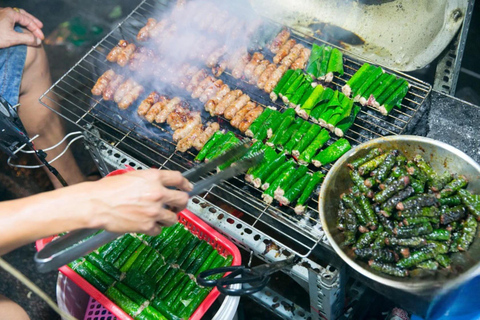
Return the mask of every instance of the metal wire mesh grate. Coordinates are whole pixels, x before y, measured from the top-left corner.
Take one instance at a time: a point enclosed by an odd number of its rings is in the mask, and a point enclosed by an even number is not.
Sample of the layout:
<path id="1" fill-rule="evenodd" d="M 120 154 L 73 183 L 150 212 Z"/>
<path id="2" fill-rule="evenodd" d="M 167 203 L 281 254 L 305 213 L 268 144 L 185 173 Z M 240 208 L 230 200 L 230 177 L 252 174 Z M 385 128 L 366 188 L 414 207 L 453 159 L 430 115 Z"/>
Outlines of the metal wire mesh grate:
<path id="1" fill-rule="evenodd" d="M 44 105 L 53 109 L 61 109 L 62 116 L 88 131 L 97 134 L 105 141 L 149 165 L 164 169 L 184 171 L 194 165 L 193 159 L 195 154 L 191 152 L 181 153 L 175 151 L 175 144 L 172 140 L 171 131 L 166 125 L 150 124 L 137 116 L 135 104 L 126 110 L 119 110 L 114 103 L 90 96 L 90 91 L 99 76 L 109 68 L 119 68 L 105 61 L 106 54 L 122 39 L 134 40 L 137 32 L 146 22 L 154 8 L 167 8 L 167 3 L 155 0 L 145 0 L 120 24 L 95 46 L 42 96 L 41 101 Z M 303 216 L 296 216 L 292 207 L 265 204 L 261 199 L 261 191 L 244 182 L 243 178 L 236 177 L 219 186 L 212 187 L 204 196 L 219 206 L 226 204 L 239 210 L 237 216 L 253 227 L 263 231 L 279 241 L 289 244 L 294 251 L 301 255 L 308 255 L 314 247 L 324 239 L 318 217 L 318 203 L 315 196 L 309 201 L 307 215 Z M 347 132 L 346 137 L 354 145 L 385 135 L 404 133 L 416 121 L 431 89 L 430 86 L 398 72 L 397 76 L 405 77 L 412 85 L 400 109 L 395 109 L 387 117 L 368 107 L 363 107 L 351 129 Z M 232 88 L 236 87 L 249 94 L 252 99 L 263 106 L 272 105 L 268 95 L 244 81 L 235 79 L 227 72 L 220 78 Z M 335 89 L 339 89 L 363 63 L 357 59 L 346 57 L 345 62 L 346 73 L 342 78 L 335 77 L 331 85 Z M 188 99 L 185 92 L 170 86 L 163 94 L 182 96 L 194 108 L 198 110 L 204 109 L 199 101 Z M 307 45 L 321 40 L 294 33 L 296 40 Z M 146 88 L 145 92 L 137 101 L 137 105 L 153 89 L 147 84 L 143 84 Z M 228 121 L 218 118 L 221 127 L 229 127 Z M 328 166 L 320 169 L 325 172 L 329 170 Z M 205 113 L 201 116 L 206 120 L 209 116 Z M 280 109 L 285 109 L 281 104 L 275 104 Z"/>

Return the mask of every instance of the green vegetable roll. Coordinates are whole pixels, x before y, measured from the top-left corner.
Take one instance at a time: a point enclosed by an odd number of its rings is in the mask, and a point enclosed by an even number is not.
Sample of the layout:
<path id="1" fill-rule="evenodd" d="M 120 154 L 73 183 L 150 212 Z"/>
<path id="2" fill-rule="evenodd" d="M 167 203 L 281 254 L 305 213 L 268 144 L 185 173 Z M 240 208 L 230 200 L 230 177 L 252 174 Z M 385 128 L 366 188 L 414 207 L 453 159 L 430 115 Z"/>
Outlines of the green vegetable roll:
<path id="1" fill-rule="evenodd" d="M 345 138 L 340 138 L 324 150 L 320 152 L 317 156 L 315 156 L 312 162 L 317 167 L 331 163 L 339 158 L 349 150 L 351 149 L 350 143 Z"/>
<path id="2" fill-rule="evenodd" d="M 315 190 L 318 185 L 319 184 L 320 184 L 323 179 L 325 175 L 322 173 L 318 171 L 313 174 L 312 178 L 308 183 L 297 202 L 295 209 L 295 213 L 298 214 L 303 214 L 305 211 L 306 207 L 305 205 L 307 201 Z"/>
<path id="3" fill-rule="evenodd" d="M 311 162 L 313 157 L 316 153 L 330 138 L 330 136 L 328 132 L 324 129 L 323 129 L 306 149 L 302 152 L 298 158 L 299 163 L 306 165 L 307 165 Z"/>

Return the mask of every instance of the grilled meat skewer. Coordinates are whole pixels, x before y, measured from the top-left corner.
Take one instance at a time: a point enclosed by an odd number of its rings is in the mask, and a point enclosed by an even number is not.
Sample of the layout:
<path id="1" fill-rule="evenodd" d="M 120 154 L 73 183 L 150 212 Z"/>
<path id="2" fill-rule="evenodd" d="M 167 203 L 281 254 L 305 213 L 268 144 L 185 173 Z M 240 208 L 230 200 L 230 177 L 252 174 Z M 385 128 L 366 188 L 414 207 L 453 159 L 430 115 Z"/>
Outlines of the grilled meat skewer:
<path id="1" fill-rule="evenodd" d="M 255 69 L 264 58 L 264 55 L 258 52 L 255 52 L 252 56 L 251 60 L 250 61 L 246 66 L 244 69 L 244 74 L 246 78 L 250 80 L 252 77 Z"/>
<path id="2" fill-rule="evenodd" d="M 244 118 L 239 125 L 239 130 L 243 133 L 248 129 L 253 122 L 263 111 L 263 107 L 259 106 L 257 106 L 257 107 L 248 112 Z"/>
<path id="3" fill-rule="evenodd" d="M 214 114 L 219 115 L 223 115 L 224 112 L 227 107 L 232 103 L 242 94 L 242 90 L 233 90 L 226 94 L 226 95 L 217 105 L 214 111 Z"/>
<path id="4" fill-rule="evenodd" d="M 106 88 L 103 92 L 103 99 L 107 101 L 112 100 L 116 91 L 123 81 L 124 80 L 124 76 L 120 75 L 115 75 L 111 81 L 108 84 Z"/>
<path id="5" fill-rule="evenodd" d="M 250 100 L 250 96 L 246 94 L 243 94 L 231 104 L 226 109 L 224 112 L 224 117 L 229 120 L 233 119 L 233 118 L 237 112 L 245 106 Z"/>
<path id="6" fill-rule="evenodd" d="M 182 139 L 177 143 L 176 149 L 180 151 L 180 152 L 184 152 L 191 148 L 192 147 L 194 142 L 203 132 L 203 125 L 200 123 L 193 127 L 193 129 Z"/>
<path id="7" fill-rule="evenodd" d="M 202 103 L 205 103 L 215 96 L 218 91 L 223 87 L 223 81 L 221 80 L 216 80 L 216 81 L 209 85 L 203 92 L 200 96 L 199 99 Z"/>
<path id="8" fill-rule="evenodd" d="M 157 20 L 153 18 L 149 18 L 147 21 L 147 22 L 144 27 L 141 28 L 136 37 L 138 41 L 147 41 L 150 36 L 150 32 L 157 24 Z"/>
<path id="9" fill-rule="evenodd" d="M 164 96 L 160 96 L 159 101 L 152 105 L 152 106 L 147 112 L 145 116 L 146 120 L 151 123 L 153 123 L 155 120 L 157 116 L 163 109 L 165 107 L 169 100 Z"/>
<path id="10" fill-rule="evenodd" d="M 257 106 L 255 102 L 249 101 L 244 107 L 238 111 L 230 122 L 233 127 L 238 128 L 240 124 L 247 114 Z"/>
<path id="11" fill-rule="evenodd" d="M 219 124 L 217 122 L 213 122 L 213 123 L 208 124 L 204 131 L 201 133 L 193 143 L 193 148 L 194 146 L 197 150 L 201 150 L 205 144 L 215 132 L 217 132 L 220 128 Z"/>
<path id="12" fill-rule="evenodd" d="M 118 58 L 120 54 L 127 46 L 129 44 L 128 41 L 124 40 L 120 40 L 118 44 L 110 51 L 106 58 L 108 62 L 117 62 Z"/>
<path id="13" fill-rule="evenodd" d="M 302 44 L 296 44 L 290 51 L 288 55 L 281 61 L 281 64 L 289 68 L 293 63 L 299 56 L 304 47 Z"/>
<path id="14" fill-rule="evenodd" d="M 230 92 L 230 88 L 227 84 L 223 84 L 222 86 L 217 92 L 214 97 L 209 100 L 208 101 L 205 105 L 205 110 L 209 112 L 212 116 L 214 113 L 214 111 L 218 103 Z"/>
<path id="15" fill-rule="evenodd" d="M 122 98 L 136 86 L 137 84 L 133 79 L 129 78 L 121 84 L 115 92 L 114 96 L 114 100 L 117 104 L 121 102 Z"/>
<path id="16" fill-rule="evenodd" d="M 176 108 L 174 107 L 180 103 L 181 103 L 181 99 L 178 97 L 174 97 L 174 98 L 167 102 L 166 104 L 158 114 L 155 119 L 156 122 L 159 123 L 164 123 L 167 119 L 168 115 Z"/>
<path id="17" fill-rule="evenodd" d="M 173 140 L 177 142 L 186 137 L 197 125 L 201 124 L 201 118 L 200 113 L 196 112 L 191 114 L 191 119 L 190 117 L 184 127 L 176 130 L 173 135 Z"/>
<path id="18" fill-rule="evenodd" d="M 118 107 L 123 110 L 128 108 L 131 104 L 137 100 L 139 96 L 143 93 L 144 89 L 142 85 L 136 84 L 133 88 L 133 89 L 128 92 L 123 97 L 119 103 L 118 102 Z"/>
<path id="19" fill-rule="evenodd" d="M 294 61 L 290 67 L 292 69 L 304 69 L 310 57 L 311 51 L 311 50 L 307 48 L 303 48 L 300 53 L 298 58 Z"/>
<path id="20" fill-rule="evenodd" d="M 274 55 L 273 61 L 275 64 L 279 64 L 289 53 L 292 48 L 296 45 L 296 41 L 293 39 L 289 39 L 279 50 L 275 56 Z"/>
<path id="21" fill-rule="evenodd" d="M 288 31 L 289 30 L 285 28 L 281 30 L 279 34 L 275 37 L 270 46 L 270 51 L 275 54 L 278 52 L 285 42 L 289 39 L 290 35 L 290 32 Z"/>
<path id="22" fill-rule="evenodd" d="M 118 54 L 117 63 L 119 65 L 122 67 L 126 66 L 130 59 L 133 54 L 137 48 L 135 44 L 131 43 L 130 43 Z"/>
<path id="23" fill-rule="evenodd" d="M 94 86 L 91 90 L 92 94 L 96 96 L 100 96 L 107 87 L 110 82 L 115 76 L 115 72 L 111 69 L 109 69 L 100 76 Z"/>
<path id="24" fill-rule="evenodd" d="M 202 94 L 207 88 L 208 87 L 215 82 L 215 78 L 211 76 L 208 76 L 200 82 L 194 89 L 191 95 L 191 97 L 195 99 L 199 98 Z"/>

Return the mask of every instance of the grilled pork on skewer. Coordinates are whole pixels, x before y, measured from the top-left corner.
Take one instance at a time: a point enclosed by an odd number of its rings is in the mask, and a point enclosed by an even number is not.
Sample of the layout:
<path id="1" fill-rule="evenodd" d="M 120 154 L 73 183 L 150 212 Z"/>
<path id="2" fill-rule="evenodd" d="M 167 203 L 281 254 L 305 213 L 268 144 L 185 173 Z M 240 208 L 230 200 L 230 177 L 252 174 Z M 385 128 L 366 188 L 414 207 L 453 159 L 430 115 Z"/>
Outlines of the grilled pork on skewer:
<path id="1" fill-rule="evenodd" d="M 216 115 L 223 115 L 224 112 L 227 107 L 232 103 L 242 94 L 242 90 L 233 90 L 228 93 L 217 105 L 214 111 L 215 116 Z"/>
<path id="2" fill-rule="evenodd" d="M 193 92 L 193 91 L 200 83 L 202 81 L 208 76 L 206 71 L 203 69 L 201 69 L 194 75 L 189 83 L 186 87 L 186 90 L 189 92 Z"/>
<path id="3" fill-rule="evenodd" d="M 263 107 L 259 106 L 257 106 L 257 107 L 247 113 L 246 115 L 239 125 L 239 130 L 243 133 L 248 129 L 253 122 L 263 111 L 264 110 Z"/>
<path id="4" fill-rule="evenodd" d="M 136 84 L 128 93 L 124 95 L 120 102 L 118 104 L 119 108 L 124 110 L 128 108 L 133 102 L 137 100 L 140 95 L 144 92 L 144 89 L 142 85 Z"/>
<path id="5" fill-rule="evenodd" d="M 255 69 L 258 65 L 264 58 L 264 55 L 259 52 L 255 52 L 252 56 L 252 57 L 249 63 L 245 66 L 244 70 L 244 74 L 247 79 L 251 79 L 251 78 L 253 75 Z"/>
<path id="6" fill-rule="evenodd" d="M 218 65 L 212 68 L 212 70 L 211 70 L 215 77 L 220 77 L 223 73 L 227 67 L 228 65 L 228 61 L 226 60 L 222 60 Z"/>
<path id="7" fill-rule="evenodd" d="M 106 58 L 108 62 L 117 62 L 119 56 L 122 51 L 126 48 L 129 43 L 125 40 L 120 40 L 118 44 L 110 51 Z"/>
<path id="8" fill-rule="evenodd" d="M 262 74 L 270 64 L 269 60 L 262 60 L 255 68 L 253 72 L 253 74 L 250 80 L 249 81 L 250 84 L 257 84 L 257 83 L 259 79 Z"/>
<path id="9" fill-rule="evenodd" d="M 109 69 L 100 76 L 94 86 L 91 90 L 92 94 L 96 96 L 100 96 L 107 87 L 109 83 L 114 77 L 116 75 L 114 71 L 111 69 Z"/>
<path id="10" fill-rule="evenodd" d="M 299 56 L 304 47 L 302 44 L 296 44 L 290 51 L 288 55 L 281 61 L 281 64 L 289 68 L 293 63 Z"/>
<path id="11" fill-rule="evenodd" d="M 216 107 L 219 102 L 230 92 L 230 88 L 227 84 L 223 84 L 222 86 L 216 94 L 215 97 L 211 98 L 205 105 L 205 110 L 211 114 L 213 115 Z"/>
<path id="12" fill-rule="evenodd" d="M 164 96 L 160 96 L 159 101 L 152 105 L 152 106 L 147 112 L 145 116 L 146 120 L 151 123 L 153 123 L 155 120 L 157 116 L 161 111 L 165 107 L 169 100 Z"/>
<path id="13" fill-rule="evenodd" d="M 289 30 L 285 28 L 281 30 L 279 34 L 275 37 L 270 46 L 270 51 L 275 54 L 277 53 L 290 36 L 290 32 L 288 31 Z"/>
<path id="14" fill-rule="evenodd" d="M 198 99 L 205 90 L 208 87 L 215 82 L 215 78 L 211 76 L 208 76 L 200 82 L 194 89 L 191 95 L 192 98 L 197 99 Z"/>
<path id="15" fill-rule="evenodd" d="M 194 75 L 198 72 L 198 68 L 195 66 L 188 66 L 187 64 L 188 68 L 184 75 L 179 79 L 178 86 L 183 89 L 184 89 L 187 87 L 191 80 Z"/>
<path id="16" fill-rule="evenodd" d="M 159 123 L 164 123 L 167 119 L 168 115 L 174 110 L 176 105 L 178 105 L 181 101 L 182 100 L 178 97 L 174 97 L 174 98 L 167 102 L 166 104 L 158 114 L 155 119 L 156 122 Z"/>
<path id="17" fill-rule="evenodd" d="M 234 78 L 239 79 L 243 74 L 245 67 L 248 63 L 250 60 L 250 55 L 247 53 L 243 53 L 240 58 L 236 61 L 235 65 L 232 70 L 232 75 Z"/>
<path id="18" fill-rule="evenodd" d="M 208 86 L 203 92 L 199 98 L 199 100 L 203 103 L 205 103 L 215 96 L 218 91 L 220 90 L 223 85 L 223 81 L 219 79 L 220 80 L 217 80 Z"/>
<path id="19" fill-rule="evenodd" d="M 205 144 L 215 132 L 219 130 L 220 128 L 219 124 L 217 122 L 213 122 L 213 123 L 208 124 L 206 129 L 201 133 L 193 143 L 193 147 L 198 150 L 201 150 Z"/>
<path id="20" fill-rule="evenodd" d="M 140 47 L 134 52 L 130 58 L 129 65 L 129 69 L 132 70 L 139 70 L 139 69 L 144 67 L 146 62 L 151 62 L 155 57 L 155 55 L 153 51 L 145 47 Z"/>
<path id="21" fill-rule="evenodd" d="M 144 27 L 141 28 L 136 37 L 138 41 L 147 41 L 150 35 L 149 34 L 152 29 L 157 25 L 157 20 L 153 18 L 149 18 L 147 21 L 147 22 Z"/>
<path id="22" fill-rule="evenodd" d="M 180 151 L 181 152 L 185 152 L 192 147 L 194 142 L 203 132 L 203 125 L 200 123 L 193 127 L 193 129 L 182 139 L 177 143 L 176 149 Z"/>
<path id="23" fill-rule="evenodd" d="M 178 129 L 174 132 L 173 136 L 173 140 L 177 142 L 184 138 L 192 131 L 194 127 L 200 124 L 201 124 L 201 117 L 199 112 L 192 112 L 190 117 L 183 128 Z"/>
<path id="24" fill-rule="evenodd" d="M 117 64 L 123 67 L 128 63 L 131 57 L 137 48 L 135 44 L 131 43 L 130 42 L 119 54 L 117 60 Z"/>
<path id="25" fill-rule="evenodd" d="M 262 73 L 257 82 L 257 86 L 259 89 L 263 89 L 268 80 L 272 74 L 277 68 L 277 66 L 273 63 L 269 65 L 268 66 L 263 73 Z"/>
<path id="26" fill-rule="evenodd" d="M 167 26 L 167 19 L 162 19 L 164 20 L 161 20 L 153 27 L 149 30 L 149 37 L 154 39 L 158 38 L 165 29 Z"/>
<path id="27" fill-rule="evenodd" d="M 198 53 L 197 54 L 196 58 L 202 61 L 206 61 L 210 56 L 212 54 L 217 51 L 218 51 L 218 47 L 219 45 L 217 41 L 213 39 L 212 40 L 208 40 L 200 46 L 202 48 L 200 52 Z"/>
<path id="28" fill-rule="evenodd" d="M 296 42 L 294 39 L 289 39 L 279 50 L 275 56 L 274 55 L 273 61 L 275 64 L 279 64 L 289 53 L 291 49 L 295 46 Z"/>
<path id="29" fill-rule="evenodd" d="M 307 48 L 303 48 L 300 53 L 298 58 L 294 61 L 290 67 L 292 69 L 304 69 L 310 57 L 311 51 L 311 50 Z"/>
<path id="30" fill-rule="evenodd" d="M 253 110 L 257 106 L 255 102 L 250 101 L 240 110 L 238 111 L 230 122 L 233 127 L 238 128 L 238 127 L 244 118 L 248 113 L 249 111 Z"/>
<path id="31" fill-rule="evenodd" d="M 282 65 L 280 65 L 271 75 L 266 83 L 264 88 L 265 92 L 270 93 L 271 93 L 283 75 L 287 70 L 288 69 L 286 66 Z"/>
<path id="32" fill-rule="evenodd" d="M 156 91 L 152 91 L 147 98 L 144 99 L 139 106 L 137 110 L 137 114 L 140 116 L 145 116 L 152 106 L 160 100 L 160 96 Z"/>
<path id="33" fill-rule="evenodd" d="M 167 119 L 167 123 L 171 128 L 171 129 L 175 131 L 175 130 L 183 128 L 190 119 L 193 118 L 190 114 L 190 111 L 186 109 L 180 104 L 179 104 L 177 105 L 176 105 L 173 111 L 168 115 Z"/>
<path id="34" fill-rule="evenodd" d="M 137 84 L 133 79 L 129 78 L 121 84 L 115 92 L 114 97 L 114 101 L 118 104 L 126 94 L 134 88 Z"/>
<path id="35" fill-rule="evenodd" d="M 205 61 L 206 66 L 210 68 L 213 68 L 218 62 L 221 57 L 226 53 L 227 49 L 227 47 L 225 46 L 221 46 L 223 47 L 217 49 L 210 53 L 210 54 Z"/>
<path id="36" fill-rule="evenodd" d="M 111 81 L 108 84 L 106 88 L 103 93 L 103 99 L 107 101 L 112 100 L 116 91 L 123 81 L 124 80 L 124 76 L 120 75 L 115 75 Z"/>
<path id="37" fill-rule="evenodd" d="M 233 118 L 237 112 L 245 106 L 250 100 L 250 96 L 246 95 L 248 94 L 243 94 L 231 104 L 226 109 L 224 113 L 224 117 L 229 120 L 233 119 Z"/>

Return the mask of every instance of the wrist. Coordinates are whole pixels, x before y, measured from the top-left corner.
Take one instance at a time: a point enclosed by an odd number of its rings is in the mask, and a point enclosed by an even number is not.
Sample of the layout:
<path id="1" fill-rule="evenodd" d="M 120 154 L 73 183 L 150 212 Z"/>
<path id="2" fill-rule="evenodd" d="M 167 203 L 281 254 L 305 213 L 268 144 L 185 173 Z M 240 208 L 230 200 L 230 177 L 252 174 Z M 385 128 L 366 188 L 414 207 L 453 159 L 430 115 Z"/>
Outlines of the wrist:
<path id="1" fill-rule="evenodd" d="M 89 195 L 90 192 L 88 182 L 64 188 L 58 189 L 51 191 L 51 195 L 46 197 L 45 201 L 50 202 L 46 207 L 53 207 L 55 212 L 53 215 L 57 222 L 61 223 L 65 229 L 60 232 L 83 228 L 90 228 L 91 217 L 95 216 Z"/>

